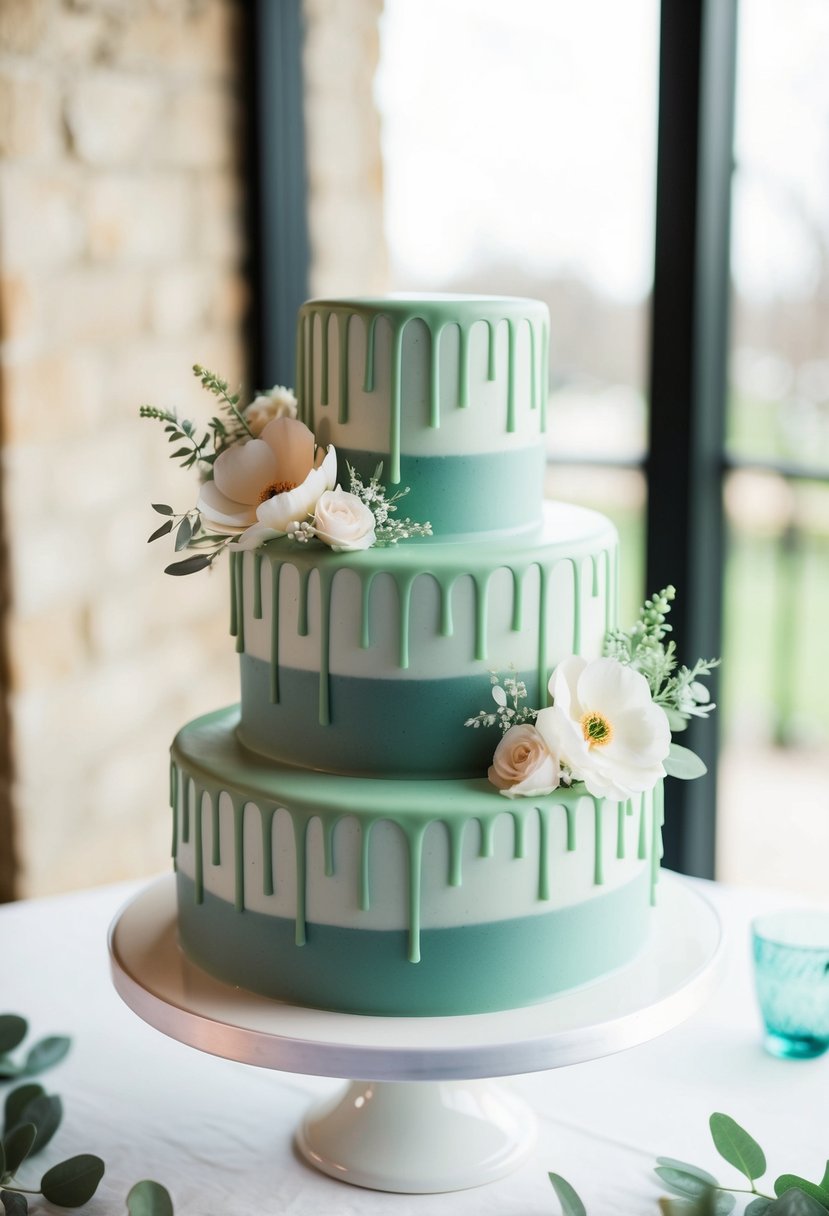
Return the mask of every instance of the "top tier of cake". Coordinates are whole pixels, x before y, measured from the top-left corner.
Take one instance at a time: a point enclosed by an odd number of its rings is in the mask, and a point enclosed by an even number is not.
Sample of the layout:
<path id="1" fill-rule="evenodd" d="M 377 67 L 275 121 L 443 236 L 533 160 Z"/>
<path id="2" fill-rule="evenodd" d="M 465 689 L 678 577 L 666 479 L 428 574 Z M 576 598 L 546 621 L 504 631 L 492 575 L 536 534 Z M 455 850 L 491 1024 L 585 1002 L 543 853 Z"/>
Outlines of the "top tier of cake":
<path id="1" fill-rule="evenodd" d="M 385 483 L 409 488 L 404 513 L 416 520 L 431 522 L 435 539 L 442 540 L 492 533 L 519 533 L 537 528 L 542 512 L 549 331 L 548 311 L 544 303 L 531 299 L 454 295 L 435 296 L 395 295 L 381 298 L 319 299 L 308 302 L 300 310 L 297 335 L 297 387 L 301 417 L 321 443 L 336 446 L 342 483 L 347 462 L 368 478 L 381 461 Z M 494 485 L 509 486 L 509 492 L 492 493 Z"/>

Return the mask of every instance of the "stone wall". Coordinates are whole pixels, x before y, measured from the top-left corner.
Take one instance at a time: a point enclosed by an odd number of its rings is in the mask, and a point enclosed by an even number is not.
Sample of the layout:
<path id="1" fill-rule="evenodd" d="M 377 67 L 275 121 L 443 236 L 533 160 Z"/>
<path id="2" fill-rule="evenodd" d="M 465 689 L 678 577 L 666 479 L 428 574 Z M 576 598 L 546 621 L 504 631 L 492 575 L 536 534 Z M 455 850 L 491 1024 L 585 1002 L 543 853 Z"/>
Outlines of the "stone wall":
<path id="1" fill-rule="evenodd" d="M 192 506 L 192 482 L 168 462 L 161 427 L 136 416 L 144 401 L 206 417 L 211 405 L 188 371 L 195 360 L 236 382 L 243 376 L 247 291 L 243 275 L 242 174 L 240 147 L 240 24 L 246 6 L 226 0 L 2 0 L 0 8 L 0 392 L 3 432 L 3 532 L 5 540 L 7 699 L 14 769 L 12 792 L 18 894 L 37 894 L 159 870 L 168 864 L 167 747 L 183 720 L 236 698 L 237 676 L 226 624 L 226 568 L 174 581 L 161 572 L 169 551 L 144 543 L 159 519 L 149 508 L 150 499 Z M 8 832 L 0 840 L 0 884 L 10 871 Z"/>

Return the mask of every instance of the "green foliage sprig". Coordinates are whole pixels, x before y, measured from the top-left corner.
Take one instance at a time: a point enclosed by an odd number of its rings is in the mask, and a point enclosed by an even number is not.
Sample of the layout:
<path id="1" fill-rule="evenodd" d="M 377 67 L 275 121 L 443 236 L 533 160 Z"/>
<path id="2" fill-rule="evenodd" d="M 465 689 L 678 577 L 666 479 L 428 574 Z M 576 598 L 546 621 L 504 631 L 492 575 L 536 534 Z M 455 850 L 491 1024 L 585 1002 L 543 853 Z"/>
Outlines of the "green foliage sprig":
<path id="1" fill-rule="evenodd" d="M 735 1195 L 752 1195 L 743 1216 L 829 1216 L 829 1160 L 820 1183 L 814 1183 L 791 1173 L 781 1174 L 773 1184 L 774 1195 L 768 1195 L 759 1191 L 755 1183 L 767 1173 L 766 1155 L 753 1137 L 727 1114 L 715 1113 L 710 1116 L 709 1125 L 714 1145 L 719 1155 L 739 1172 L 750 1185 L 736 1187 L 724 1186 L 711 1174 L 702 1168 L 667 1157 L 658 1157 L 655 1173 L 676 1198 L 662 1197 L 659 1201 L 661 1216 L 728 1216 L 735 1206 Z M 557 1174 L 550 1173 L 549 1177 L 559 1199 L 563 1216 L 587 1216 L 585 1206 L 571 1185 Z"/>
<path id="2" fill-rule="evenodd" d="M 49 1094 L 38 1083 L 25 1083 L 7 1092 L 3 1109 L 3 1128 L 0 1140 L 0 1204 L 6 1216 L 28 1216 L 29 1197 L 38 1196 L 59 1207 L 76 1208 L 88 1202 L 95 1193 L 105 1171 L 104 1161 L 94 1154 L 79 1154 L 54 1165 L 41 1176 L 39 1188 L 20 1186 L 16 1173 L 26 1162 L 49 1144 L 62 1122 L 63 1108 L 60 1096 Z M 0 1016 L 0 1081 L 8 1082 L 35 1075 L 56 1064 L 65 1057 L 72 1041 L 64 1035 L 49 1036 L 34 1043 L 19 1061 L 9 1055 L 20 1046 L 28 1032 L 28 1023 L 21 1015 L 8 1013 Z M 172 1202 L 166 1190 L 159 1183 L 144 1181 L 133 1187 L 127 1199 L 129 1216 L 173 1216 Z"/>
<path id="3" fill-rule="evenodd" d="M 350 483 L 350 492 L 367 506 L 374 516 L 376 544 L 380 546 L 388 546 L 413 537 L 427 537 L 432 535 L 432 527 L 429 522 L 419 523 L 408 518 L 394 519 L 390 518 L 397 510 L 397 503 L 410 492 L 409 486 L 391 494 L 381 482 L 383 466 L 382 462 L 377 466 L 368 482 L 364 482 L 352 465 L 347 463 L 347 467 Z"/>
<path id="4" fill-rule="evenodd" d="M 464 726 L 476 728 L 498 725 L 503 734 L 512 726 L 534 721 L 538 711 L 522 703 L 528 698 L 526 684 L 513 674 L 505 675 L 502 680 L 498 673 L 490 671 L 491 692 L 496 708 L 492 711 L 481 710 L 473 717 L 465 721 Z"/>

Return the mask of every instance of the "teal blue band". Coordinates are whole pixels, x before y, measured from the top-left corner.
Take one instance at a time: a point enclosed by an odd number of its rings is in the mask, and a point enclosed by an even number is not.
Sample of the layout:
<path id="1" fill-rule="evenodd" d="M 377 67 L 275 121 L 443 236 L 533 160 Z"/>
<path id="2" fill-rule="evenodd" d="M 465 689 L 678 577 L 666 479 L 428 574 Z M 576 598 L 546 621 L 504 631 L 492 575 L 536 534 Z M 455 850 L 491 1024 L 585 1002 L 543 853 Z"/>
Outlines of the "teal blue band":
<path id="1" fill-rule="evenodd" d="M 241 692 L 241 720 L 237 737 L 247 749 L 283 762 L 324 771 L 405 777 L 485 776 L 500 735 L 498 728 L 466 728 L 463 723 L 475 713 L 489 687 L 480 676 L 429 680 L 365 679 L 332 675 L 328 677 L 329 724 L 319 723 L 320 674 L 279 666 L 279 703 L 271 702 L 271 667 L 264 661 L 244 654 L 240 656 Z M 528 704 L 540 704 L 537 672 L 516 672 L 516 677 L 527 684 Z"/>
<path id="2" fill-rule="evenodd" d="M 180 939 L 189 959 L 222 981 L 292 1003 L 361 1014 L 433 1016 L 486 1012 L 532 1004 L 603 975 L 629 962 L 646 942 L 650 921 L 648 874 L 644 873 L 631 882 L 576 905 L 536 915 L 492 923 L 421 931 L 422 957 L 418 963 L 408 962 L 405 931 L 362 931 L 309 923 L 305 945 L 295 945 L 295 921 L 252 911 L 237 912 L 231 904 L 205 891 L 202 903 L 196 903 L 194 883 L 182 873 L 177 874 Z"/>
<path id="3" fill-rule="evenodd" d="M 490 532 L 519 532 L 538 527 L 541 517 L 545 463 L 543 449 L 536 444 L 529 448 L 470 455 L 436 457 L 401 455 L 400 485 L 410 490 L 397 505 L 396 516 L 432 525 L 433 540 L 444 541 L 456 535 L 478 535 Z M 365 482 L 370 479 L 379 464 L 385 463 L 381 481 L 387 485 L 388 454 L 337 448 L 339 483 L 349 489 L 348 464 L 352 465 Z"/>

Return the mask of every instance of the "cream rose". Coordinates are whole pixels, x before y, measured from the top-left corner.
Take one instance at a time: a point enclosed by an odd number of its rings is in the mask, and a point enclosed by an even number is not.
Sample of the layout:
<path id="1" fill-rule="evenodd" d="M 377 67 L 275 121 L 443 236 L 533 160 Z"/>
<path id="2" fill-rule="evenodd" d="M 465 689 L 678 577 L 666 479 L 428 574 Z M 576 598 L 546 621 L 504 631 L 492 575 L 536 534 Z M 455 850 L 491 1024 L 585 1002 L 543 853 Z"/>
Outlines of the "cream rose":
<path id="1" fill-rule="evenodd" d="M 254 437 L 259 436 L 270 421 L 285 417 L 291 419 L 296 419 L 298 402 L 292 390 L 283 386 L 275 386 L 267 392 L 257 395 L 244 411 L 243 417 Z"/>
<path id="2" fill-rule="evenodd" d="M 375 518 L 370 509 L 355 495 L 345 491 L 339 486 L 333 490 L 328 490 L 321 495 L 316 504 L 313 527 L 316 536 L 333 550 L 338 552 L 355 551 L 370 548 L 375 542 Z"/>
<path id="3" fill-rule="evenodd" d="M 623 802 L 634 794 L 652 789 L 665 772 L 664 763 L 669 751 L 671 740 L 667 716 L 662 708 L 653 703 L 648 682 L 640 673 L 614 659 L 602 658 L 589 663 L 581 657 L 571 656 L 557 666 L 548 685 L 554 704 L 539 711 L 536 717 L 536 728 L 548 746 L 572 772 L 574 780 L 583 781 L 590 795 Z"/>
<path id="4" fill-rule="evenodd" d="M 520 796 L 541 796 L 551 793 L 559 784 L 560 762 L 535 727 L 529 724 L 521 724 L 510 728 L 505 732 L 494 753 L 493 762 L 488 771 L 489 781 L 505 796 L 509 798 Z"/>

